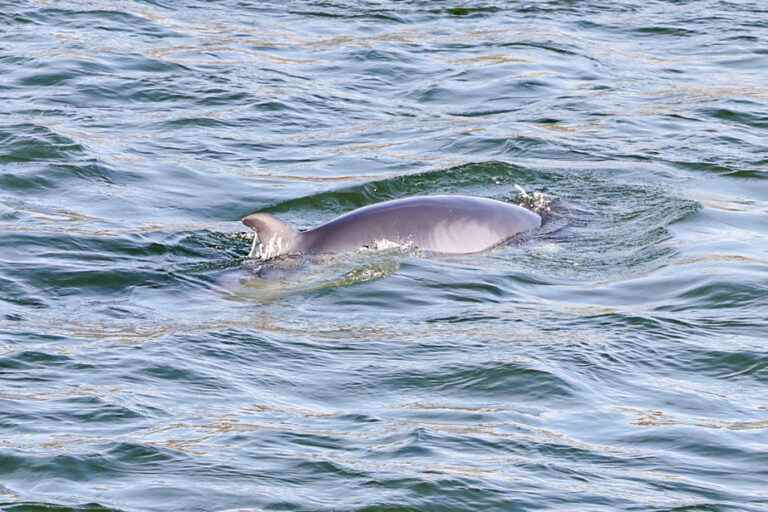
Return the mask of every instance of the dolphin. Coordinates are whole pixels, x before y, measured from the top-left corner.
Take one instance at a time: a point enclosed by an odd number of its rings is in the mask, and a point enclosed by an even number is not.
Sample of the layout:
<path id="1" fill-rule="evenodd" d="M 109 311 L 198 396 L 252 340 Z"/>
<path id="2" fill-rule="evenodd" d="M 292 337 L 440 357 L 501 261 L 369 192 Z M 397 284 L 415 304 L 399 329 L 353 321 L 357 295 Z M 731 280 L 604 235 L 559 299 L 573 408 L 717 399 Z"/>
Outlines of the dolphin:
<path id="1" fill-rule="evenodd" d="M 391 200 L 366 206 L 342 215 L 316 228 L 301 232 L 267 213 L 253 213 L 241 221 L 256 233 L 249 257 L 266 260 L 285 255 L 314 254 L 333 254 L 353 251 L 362 248 L 376 248 L 389 245 L 407 246 L 442 254 L 464 254 L 480 252 L 504 243 L 514 236 L 540 227 L 542 221 L 539 215 L 522 207 L 492 199 L 461 195 L 430 195 Z"/>

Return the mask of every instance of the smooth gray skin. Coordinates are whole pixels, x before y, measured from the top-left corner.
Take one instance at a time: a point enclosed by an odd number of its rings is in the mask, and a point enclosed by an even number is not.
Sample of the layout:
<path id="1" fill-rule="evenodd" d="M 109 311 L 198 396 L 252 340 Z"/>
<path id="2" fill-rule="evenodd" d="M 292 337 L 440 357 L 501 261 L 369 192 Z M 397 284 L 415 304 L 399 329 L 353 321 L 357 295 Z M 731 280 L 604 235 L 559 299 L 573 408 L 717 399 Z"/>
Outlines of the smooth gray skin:
<path id="1" fill-rule="evenodd" d="M 379 203 L 357 209 L 311 230 L 300 232 L 269 214 L 255 213 L 243 219 L 243 223 L 254 230 L 261 245 L 257 250 L 256 239 L 250 255 L 264 260 L 287 254 L 328 254 L 346 252 L 387 242 L 411 245 L 424 250 L 448 254 L 463 254 L 483 251 L 498 245 L 518 234 L 541 227 L 541 216 L 520 206 L 486 198 L 457 195 L 436 195 L 411 197 Z"/>

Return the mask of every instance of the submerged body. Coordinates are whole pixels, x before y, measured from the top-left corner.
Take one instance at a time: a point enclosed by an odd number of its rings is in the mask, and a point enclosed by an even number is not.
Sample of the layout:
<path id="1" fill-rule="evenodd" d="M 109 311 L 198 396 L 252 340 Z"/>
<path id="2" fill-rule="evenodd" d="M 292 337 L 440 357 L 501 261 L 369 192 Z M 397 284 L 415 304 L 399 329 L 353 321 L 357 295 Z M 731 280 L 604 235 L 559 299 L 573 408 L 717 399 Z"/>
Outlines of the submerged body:
<path id="1" fill-rule="evenodd" d="M 257 250 L 256 239 L 250 256 L 266 259 L 288 254 L 329 254 L 353 251 L 363 247 L 373 247 L 388 243 L 412 246 L 423 250 L 448 254 L 462 254 L 478 252 L 491 248 L 521 233 L 533 230 L 541 225 L 541 216 L 522 207 L 486 198 L 457 195 L 437 195 L 412 197 L 379 203 L 357 209 L 318 227 L 304 232 L 299 232 L 269 214 L 257 213 L 243 219 L 243 223 L 252 228 L 261 243 Z"/>

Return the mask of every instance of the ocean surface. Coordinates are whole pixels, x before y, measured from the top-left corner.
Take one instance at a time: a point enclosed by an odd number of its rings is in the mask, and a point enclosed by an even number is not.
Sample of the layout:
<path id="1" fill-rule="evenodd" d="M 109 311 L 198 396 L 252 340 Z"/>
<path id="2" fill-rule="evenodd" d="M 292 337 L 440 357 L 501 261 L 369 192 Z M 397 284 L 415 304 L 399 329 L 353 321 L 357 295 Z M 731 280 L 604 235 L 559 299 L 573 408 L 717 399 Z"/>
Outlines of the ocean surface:
<path id="1" fill-rule="evenodd" d="M 768 2 L 739 0 L 306 1 L 0 0 L 0 510 L 4 512 L 275 511 L 668 511 L 684 512 L 768 511 Z M 521 203 L 519 188 L 547 195 L 551 210 L 542 228 L 526 239 L 480 254 L 450 257 L 393 249 L 264 264 L 247 258 L 252 236 L 238 220 L 255 211 L 269 212 L 305 230 L 358 207 L 410 195 L 460 193 Z"/>

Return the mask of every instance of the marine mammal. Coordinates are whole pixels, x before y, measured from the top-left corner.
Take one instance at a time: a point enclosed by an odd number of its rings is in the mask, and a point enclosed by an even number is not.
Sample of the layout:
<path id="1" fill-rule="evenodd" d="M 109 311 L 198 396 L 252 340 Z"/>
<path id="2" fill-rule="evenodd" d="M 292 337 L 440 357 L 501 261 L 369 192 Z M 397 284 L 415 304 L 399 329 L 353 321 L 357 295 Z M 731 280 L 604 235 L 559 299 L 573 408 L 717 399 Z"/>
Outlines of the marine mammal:
<path id="1" fill-rule="evenodd" d="M 464 254 L 478 252 L 497 246 L 518 234 L 541 227 L 541 216 L 520 206 L 486 198 L 460 195 L 433 195 L 411 197 L 387 201 L 363 207 L 342 215 L 318 227 L 301 232 L 267 213 L 255 213 L 244 218 L 242 222 L 257 234 L 249 256 L 265 260 L 283 255 L 302 254 L 328 254 L 346 252 L 379 245 L 383 242 L 408 245 L 428 251 L 449 254 Z"/>

